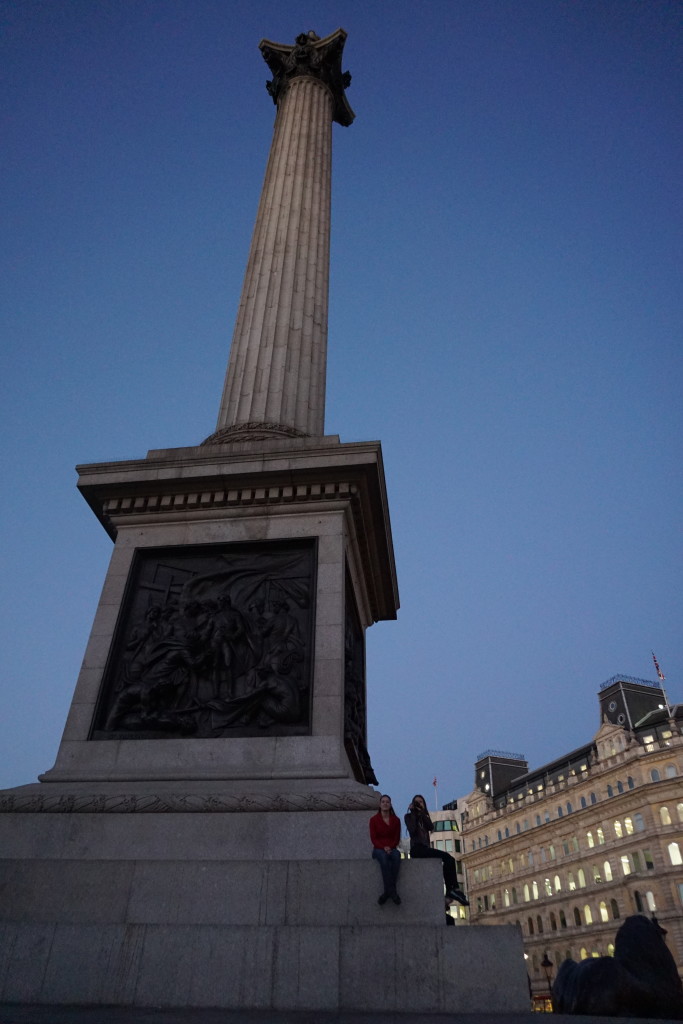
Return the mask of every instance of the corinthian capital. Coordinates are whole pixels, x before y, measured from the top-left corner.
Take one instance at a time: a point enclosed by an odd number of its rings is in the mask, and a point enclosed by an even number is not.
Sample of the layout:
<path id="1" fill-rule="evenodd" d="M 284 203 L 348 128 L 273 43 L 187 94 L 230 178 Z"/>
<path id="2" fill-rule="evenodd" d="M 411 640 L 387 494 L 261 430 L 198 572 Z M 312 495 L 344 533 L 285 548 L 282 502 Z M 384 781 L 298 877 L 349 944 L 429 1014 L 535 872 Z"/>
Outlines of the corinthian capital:
<path id="1" fill-rule="evenodd" d="M 273 75 L 273 79 L 265 84 L 276 105 L 287 89 L 290 81 L 295 77 L 310 76 L 322 81 L 331 91 L 334 103 L 333 120 L 345 126 L 351 125 L 355 115 L 346 98 L 344 91 L 350 84 L 351 76 L 349 72 L 343 72 L 341 67 L 342 53 L 347 34 L 342 28 L 321 40 L 313 31 L 300 34 L 293 45 L 280 44 L 263 39 L 259 45 L 261 52 Z"/>

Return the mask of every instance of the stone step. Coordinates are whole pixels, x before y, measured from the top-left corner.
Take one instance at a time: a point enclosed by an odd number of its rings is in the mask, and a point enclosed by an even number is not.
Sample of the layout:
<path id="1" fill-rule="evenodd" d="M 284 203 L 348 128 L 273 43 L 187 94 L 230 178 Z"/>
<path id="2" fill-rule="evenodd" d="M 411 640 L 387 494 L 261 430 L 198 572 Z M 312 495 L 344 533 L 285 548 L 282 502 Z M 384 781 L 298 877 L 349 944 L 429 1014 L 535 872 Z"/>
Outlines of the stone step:
<path id="1" fill-rule="evenodd" d="M 28 923 L 97 924 L 329 926 L 378 926 L 389 929 L 431 924 L 446 925 L 441 867 L 438 862 L 403 860 L 399 877 L 400 907 L 390 901 L 380 907 L 376 901 L 382 890 L 380 866 L 369 857 L 362 861 L 196 861 L 24 860 L 12 859 L 0 860 L 0 890 L 5 894 L 0 916 L 3 920 Z"/>
<path id="2" fill-rule="evenodd" d="M 529 1000 L 520 933 L 515 927 L 454 927 L 419 925 L 402 928 L 363 925 L 351 927 L 80 924 L 10 922 L 0 926 L 0 946 L 6 963 L 0 965 L 0 1003 L 73 1004 L 136 1007 L 222 1007 L 235 1010 L 400 1012 L 405 1013 L 487 1013 L 487 1017 L 528 1011 Z"/>

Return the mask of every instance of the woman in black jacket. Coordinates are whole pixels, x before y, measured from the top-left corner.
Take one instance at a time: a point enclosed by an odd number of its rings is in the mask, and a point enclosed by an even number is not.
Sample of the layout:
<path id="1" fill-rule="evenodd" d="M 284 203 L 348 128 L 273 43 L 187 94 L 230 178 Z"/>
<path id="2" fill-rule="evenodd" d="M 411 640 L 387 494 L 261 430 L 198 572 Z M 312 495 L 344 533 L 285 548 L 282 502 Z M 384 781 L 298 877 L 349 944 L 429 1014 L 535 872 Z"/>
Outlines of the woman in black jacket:
<path id="1" fill-rule="evenodd" d="M 444 883 L 446 888 L 446 896 L 449 901 L 456 901 L 465 906 L 469 906 L 469 901 L 463 891 L 458 888 L 456 864 L 454 858 L 447 852 L 434 848 L 430 844 L 430 834 L 433 830 L 433 824 L 429 815 L 424 797 L 418 794 L 414 797 L 404 818 L 411 840 L 410 854 L 411 858 L 439 858 L 442 862 Z"/>

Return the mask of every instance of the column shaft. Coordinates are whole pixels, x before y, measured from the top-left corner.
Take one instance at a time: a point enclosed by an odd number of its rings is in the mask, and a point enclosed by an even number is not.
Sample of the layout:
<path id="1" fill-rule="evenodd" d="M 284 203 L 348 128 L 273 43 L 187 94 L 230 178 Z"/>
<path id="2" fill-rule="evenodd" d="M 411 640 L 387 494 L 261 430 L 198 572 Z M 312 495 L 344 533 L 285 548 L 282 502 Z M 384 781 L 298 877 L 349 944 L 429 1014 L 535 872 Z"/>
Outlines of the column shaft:
<path id="1" fill-rule="evenodd" d="M 310 76 L 293 77 L 279 101 L 274 134 L 250 250 L 217 425 L 218 431 L 248 423 L 262 424 L 311 435 L 324 434 L 324 417 L 328 300 L 333 96 L 326 84 Z"/>

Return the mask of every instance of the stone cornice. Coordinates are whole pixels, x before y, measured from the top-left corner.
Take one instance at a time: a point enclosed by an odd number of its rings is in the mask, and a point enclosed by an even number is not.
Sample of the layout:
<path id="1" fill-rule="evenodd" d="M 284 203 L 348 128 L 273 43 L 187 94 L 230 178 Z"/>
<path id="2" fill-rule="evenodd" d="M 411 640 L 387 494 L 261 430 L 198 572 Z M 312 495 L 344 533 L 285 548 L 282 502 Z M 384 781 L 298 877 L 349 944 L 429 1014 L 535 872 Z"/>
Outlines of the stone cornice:
<path id="1" fill-rule="evenodd" d="M 246 793 L 241 796 L 192 794 L 126 794 L 67 792 L 50 793 L 48 785 L 46 793 L 0 793 L 0 813 L 218 813 L 351 810 L 377 810 L 378 796 L 372 789 L 365 793 L 347 792 L 283 793 L 274 794 Z"/>

